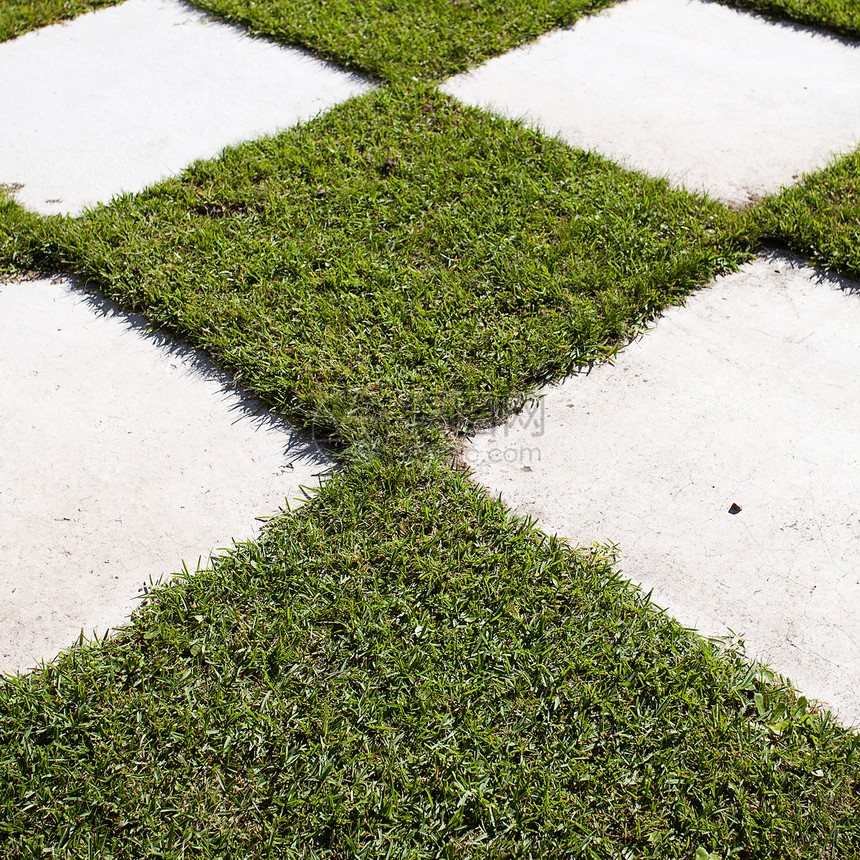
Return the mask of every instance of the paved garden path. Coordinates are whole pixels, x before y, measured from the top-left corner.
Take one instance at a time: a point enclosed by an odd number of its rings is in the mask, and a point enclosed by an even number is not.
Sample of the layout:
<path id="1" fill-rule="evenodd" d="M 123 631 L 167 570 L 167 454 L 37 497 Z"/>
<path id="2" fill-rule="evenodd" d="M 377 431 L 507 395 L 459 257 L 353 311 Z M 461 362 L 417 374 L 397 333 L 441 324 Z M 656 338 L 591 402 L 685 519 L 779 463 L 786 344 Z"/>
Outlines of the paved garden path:
<path id="1" fill-rule="evenodd" d="M 621 567 L 684 623 L 710 634 L 746 637 L 751 655 L 765 658 L 849 721 L 860 720 L 860 583 L 857 576 L 859 417 L 853 399 L 860 328 L 859 286 L 805 269 L 801 260 L 770 255 L 698 295 L 621 354 L 618 362 L 553 388 L 538 409 L 476 438 L 464 455 L 486 487 L 575 543 L 617 541 Z M 254 531 L 255 517 L 272 515 L 326 467 L 325 459 L 280 422 L 250 412 L 198 356 L 148 335 L 140 322 L 109 309 L 72 282 L 0 283 L 0 669 L 25 669 L 69 642 L 77 630 L 120 623 L 143 580 L 170 572 Z M 741 207 L 860 143 L 860 46 L 697 0 L 628 0 L 446 82 L 442 89 L 464 102 L 536 123 L 542 130 L 648 173 Z M 0 44 L 0 116 L 15 118 L 0 125 L 0 182 L 13 187 L 21 204 L 39 213 L 74 213 L 123 192 L 134 192 L 238 141 L 281 130 L 374 86 L 300 51 L 249 37 L 174 0 L 127 0 L 122 4 Z"/>

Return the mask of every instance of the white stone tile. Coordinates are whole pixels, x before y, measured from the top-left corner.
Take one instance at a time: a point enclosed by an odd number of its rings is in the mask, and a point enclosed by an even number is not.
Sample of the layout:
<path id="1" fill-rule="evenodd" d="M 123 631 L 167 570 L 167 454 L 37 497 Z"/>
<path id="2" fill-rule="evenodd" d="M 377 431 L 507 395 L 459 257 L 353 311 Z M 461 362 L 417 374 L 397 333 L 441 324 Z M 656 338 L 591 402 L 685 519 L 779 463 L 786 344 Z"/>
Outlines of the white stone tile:
<path id="1" fill-rule="evenodd" d="M 121 624 L 134 607 L 142 585 L 182 569 L 183 559 L 192 571 L 214 551 L 255 535 L 262 524 L 255 518 L 272 516 L 304 499 L 302 484 L 312 492 L 332 464 L 319 450 L 296 435 L 290 427 L 229 386 L 228 377 L 214 369 L 200 353 L 148 333 L 141 318 L 116 312 L 111 305 L 60 279 L 0 284 L 0 671 L 26 670 L 72 643 L 83 628 L 87 635 Z"/>
<path id="2" fill-rule="evenodd" d="M 248 37 L 240 29 L 216 21 L 178 0 L 127 0 L 123 4 L 84 15 L 68 23 L 47 27 L 0 45 L 0 183 L 24 185 L 16 194 L 20 204 L 44 214 L 79 213 L 84 207 L 107 201 L 119 192 L 133 192 L 180 171 L 195 159 L 213 157 L 225 146 L 288 128 L 348 98 L 369 91 L 371 85 L 299 50 Z"/>
<path id="3" fill-rule="evenodd" d="M 532 44 L 491 60 L 472 72 L 452 78 L 442 88 L 462 101 L 530 122 L 580 148 L 593 149 L 621 163 L 695 190 L 705 190 L 728 203 L 741 205 L 793 182 L 801 173 L 825 166 L 832 154 L 852 150 L 860 140 L 860 46 L 799 27 L 776 23 L 720 5 L 692 0 L 628 0 L 600 14 L 579 20 L 572 28 L 551 32 Z"/>
<path id="4" fill-rule="evenodd" d="M 544 530 L 583 544 L 618 542 L 622 574 L 653 592 L 653 600 L 684 624 L 712 636 L 745 635 L 748 655 L 767 660 L 810 696 L 830 703 L 848 723 L 860 721 L 860 399 L 855 395 L 860 372 L 860 285 L 824 276 L 792 259 L 767 255 L 691 297 L 684 308 L 672 308 L 644 336 L 621 351 L 613 365 L 601 365 L 549 389 L 538 407 L 474 438 L 464 454 L 477 480 L 522 514 L 534 516 Z M 740 514 L 728 513 L 733 502 L 741 506 Z"/>

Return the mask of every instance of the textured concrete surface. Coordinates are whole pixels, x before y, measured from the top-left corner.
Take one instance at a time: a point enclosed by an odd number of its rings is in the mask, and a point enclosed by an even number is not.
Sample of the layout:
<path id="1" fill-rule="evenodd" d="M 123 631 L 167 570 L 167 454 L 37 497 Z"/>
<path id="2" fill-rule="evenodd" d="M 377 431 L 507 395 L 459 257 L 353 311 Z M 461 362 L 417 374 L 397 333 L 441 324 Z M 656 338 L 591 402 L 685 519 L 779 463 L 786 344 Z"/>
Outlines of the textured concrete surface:
<path id="1" fill-rule="evenodd" d="M 465 102 L 529 121 L 578 147 L 592 149 L 626 165 L 695 190 L 704 190 L 730 204 L 741 205 L 793 182 L 801 173 L 824 166 L 832 154 L 852 150 L 860 139 L 860 47 L 804 28 L 775 23 L 716 4 L 683 0 L 628 0 L 602 13 L 580 20 L 572 28 L 549 33 L 534 43 L 491 60 L 474 71 L 451 79 L 442 88 Z"/>
<path id="2" fill-rule="evenodd" d="M 63 280 L 0 284 L 0 671 L 25 670 L 74 642 L 83 627 L 86 634 L 121 624 L 136 604 L 142 585 L 181 569 L 183 559 L 192 571 L 214 551 L 255 535 L 262 523 L 255 518 L 269 516 L 304 496 L 299 486 L 316 487 L 331 463 L 313 446 L 301 441 L 290 427 L 229 386 L 229 381 L 198 353 L 147 332 L 140 318 L 119 313 L 109 304 Z"/>
<path id="3" fill-rule="evenodd" d="M 824 276 L 792 259 L 768 255 L 691 297 L 685 307 L 670 309 L 649 332 L 620 352 L 614 365 L 601 365 L 549 389 L 538 407 L 474 438 L 464 454 L 478 481 L 522 514 L 534 515 L 543 529 L 579 543 L 618 542 L 622 575 L 638 583 L 683 624 L 712 636 L 743 635 L 750 656 L 767 660 L 809 696 L 830 703 L 847 723 L 860 722 L 860 399 L 855 395 L 860 372 L 860 284 Z M 728 513 L 735 502 L 741 512 Z"/>
<path id="4" fill-rule="evenodd" d="M 37 30 L 0 46 L 0 184 L 21 185 L 16 199 L 24 206 L 45 214 L 74 213 L 123 191 L 135 192 L 184 168 L 195 159 L 214 157 L 224 146 L 287 128 L 370 88 L 369 83 L 299 51 L 247 36 L 238 28 L 219 23 L 178 0 L 129 0 L 123 4 L 82 16 L 70 22 Z"/>

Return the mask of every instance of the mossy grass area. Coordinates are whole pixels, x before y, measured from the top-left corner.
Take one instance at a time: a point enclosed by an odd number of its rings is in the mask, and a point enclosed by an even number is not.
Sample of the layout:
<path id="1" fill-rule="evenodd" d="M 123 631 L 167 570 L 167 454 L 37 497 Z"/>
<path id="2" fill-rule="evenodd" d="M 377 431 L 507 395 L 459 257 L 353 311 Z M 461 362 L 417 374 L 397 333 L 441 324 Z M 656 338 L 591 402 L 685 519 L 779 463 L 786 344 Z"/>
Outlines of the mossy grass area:
<path id="1" fill-rule="evenodd" d="M 582 4 L 349 4 L 244 3 L 216 0 L 222 13 L 399 82 L 350 102 L 292 131 L 234 148 L 170 181 L 71 219 L 32 216 L 0 192 L 0 273 L 64 271 L 91 279 L 93 287 L 206 351 L 276 409 L 342 452 L 342 470 L 298 513 L 271 522 L 260 541 L 238 546 L 207 570 L 151 593 L 129 628 L 105 643 L 67 651 L 52 665 L 0 684 L 0 857 L 544 857 L 763 858 L 860 857 L 859 737 L 726 648 L 680 629 L 618 578 L 610 547 L 577 550 L 544 536 L 487 498 L 447 461 L 456 432 L 506 416 L 538 384 L 581 363 L 610 357 L 642 324 L 769 240 L 778 240 L 830 267 L 860 277 L 857 154 L 742 213 L 676 190 L 513 124 L 461 106 L 411 77 L 437 78 L 522 39 Z M 0 39 L 80 7 L 45 3 L 3 4 Z M 315 44 L 294 22 L 312 14 L 331 42 Z M 354 22 L 377 15 L 380 38 L 359 40 Z"/>
<path id="2" fill-rule="evenodd" d="M 342 472 L 297 514 L 273 522 L 259 542 L 239 546 L 209 570 L 161 591 L 122 635 L 102 646 L 67 652 L 53 665 L 0 687 L 0 801 L 4 856 L 123 857 L 330 857 L 854 857 L 859 854 L 857 738 L 766 683 L 757 670 L 649 609 L 641 593 L 617 579 L 606 550 L 575 551 L 515 520 L 457 473 L 429 464 L 376 463 Z"/>

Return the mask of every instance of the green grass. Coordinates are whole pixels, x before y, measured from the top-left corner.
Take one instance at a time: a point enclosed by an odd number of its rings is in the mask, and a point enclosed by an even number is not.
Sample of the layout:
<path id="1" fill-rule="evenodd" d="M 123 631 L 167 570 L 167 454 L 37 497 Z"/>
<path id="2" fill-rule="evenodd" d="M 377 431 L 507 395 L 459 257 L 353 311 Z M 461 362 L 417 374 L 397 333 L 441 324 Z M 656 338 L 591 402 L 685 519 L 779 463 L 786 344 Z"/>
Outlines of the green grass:
<path id="1" fill-rule="evenodd" d="M 0 42 L 13 38 L 33 29 L 56 23 L 99 8 L 115 4 L 120 0 L 4 0 L 0 5 Z"/>
<path id="2" fill-rule="evenodd" d="M 39 269 L 40 263 L 43 259 L 39 253 L 41 243 L 36 238 L 43 223 L 41 218 L 17 205 L 11 198 L 9 188 L 0 184 L 0 275 L 16 275 Z"/>
<path id="3" fill-rule="evenodd" d="M 43 222 L 45 254 L 62 268 L 94 279 L 110 297 L 203 347 L 269 404 L 306 426 L 353 444 L 392 426 L 462 425 L 498 417 L 541 380 L 562 375 L 577 364 L 607 356 L 660 307 L 674 302 L 737 259 L 730 213 L 723 207 L 621 169 L 508 122 L 460 106 L 428 87 L 411 90 L 384 90 L 353 101 L 296 130 L 230 150 L 217 160 L 194 165 L 183 177 L 73 220 Z"/>
<path id="4" fill-rule="evenodd" d="M 699 848 L 720 858 L 860 857 L 857 737 L 758 679 L 757 671 L 648 608 L 640 592 L 618 581 L 603 550 L 578 553 L 514 520 L 464 479 L 438 467 L 377 465 L 336 477 L 305 509 L 272 523 L 259 543 L 241 545 L 209 571 L 161 591 L 117 640 L 63 655 L 57 664 L 0 686 L 0 814 L 3 857 L 482 857 L 691 858 Z"/>
<path id="5" fill-rule="evenodd" d="M 860 38 L 860 4 L 855 0 L 716 0 L 724 4 L 756 11 L 778 20 L 791 20 L 813 27 L 826 29 L 853 39 Z"/>
<path id="6" fill-rule="evenodd" d="M 835 160 L 827 169 L 805 176 L 799 184 L 763 201 L 747 215 L 753 227 L 751 238 L 776 240 L 807 256 L 818 265 L 834 269 L 860 280 L 860 150 L 850 155 Z"/>
<path id="7" fill-rule="evenodd" d="M 611 4 L 612 0 L 360 0 L 356 3 L 349 0 L 269 0 L 263 4 L 254 0 L 199 0 L 196 4 L 261 34 L 272 36 L 283 42 L 300 44 L 340 63 L 392 81 L 440 79 L 531 40 L 550 29 L 571 23 L 582 14 Z"/>

